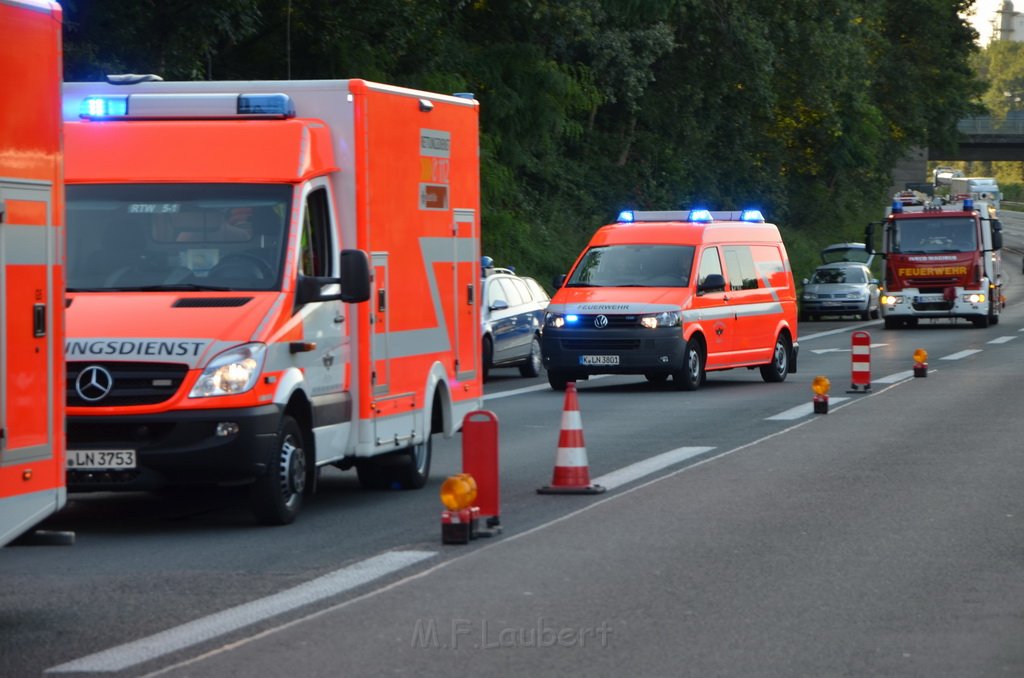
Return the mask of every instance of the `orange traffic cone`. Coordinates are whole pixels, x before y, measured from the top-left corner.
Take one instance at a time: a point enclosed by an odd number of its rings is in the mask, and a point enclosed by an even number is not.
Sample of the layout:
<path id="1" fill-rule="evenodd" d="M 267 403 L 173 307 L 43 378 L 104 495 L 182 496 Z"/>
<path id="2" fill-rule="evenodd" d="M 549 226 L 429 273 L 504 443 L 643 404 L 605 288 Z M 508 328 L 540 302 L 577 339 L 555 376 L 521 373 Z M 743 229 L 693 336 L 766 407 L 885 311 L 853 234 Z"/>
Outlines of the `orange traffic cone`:
<path id="1" fill-rule="evenodd" d="M 569 381 L 566 386 L 566 392 L 554 472 L 551 485 L 540 488 L 536 492 L 543 494 L 595 494 L 603 492 L 607 489 L 599 485 L 591 484 L 575 383 Z"/>

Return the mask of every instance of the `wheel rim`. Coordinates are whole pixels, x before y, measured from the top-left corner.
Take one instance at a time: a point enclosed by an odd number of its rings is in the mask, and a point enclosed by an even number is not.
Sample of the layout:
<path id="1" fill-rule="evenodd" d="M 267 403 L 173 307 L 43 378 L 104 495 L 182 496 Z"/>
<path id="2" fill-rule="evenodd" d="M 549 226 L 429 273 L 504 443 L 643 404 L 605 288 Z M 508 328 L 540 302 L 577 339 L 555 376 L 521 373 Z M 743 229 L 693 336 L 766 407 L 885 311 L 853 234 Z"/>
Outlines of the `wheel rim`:
<path id="1" fill-rule="evenodd" d="M 540 350 L 540 342 L 535 338 L 532 340 L 531 347 L 530 361 L 534 372 L 539 372 L 542 366 L 542 362 Z"/>
<path id="2" fill-rule="evenodd" d="M 280 482 L 281 492 L 286 507 L 290 508 L 298 502 L 305 488 L 306 472 L 305 456 L 302 448 L 296 445 L 296 439 L 291 435 L 287 435 L 282 443 L 280 459 Z"/>
<path id="3" fill-rule="evenodd" d="M 775 352 L 775 367 L 776 371 L 780 376 L 786 373 L 788 368 L 788 359 L 786 347 L 782 341 L 776 343 Z"/>
<path id="4" fill-rule="evenodd" d="M 687 370 L 691 383 L 698 383 L 700 376 L 700 352 L 694 345 L 688 350 L 687 357 Z"/>

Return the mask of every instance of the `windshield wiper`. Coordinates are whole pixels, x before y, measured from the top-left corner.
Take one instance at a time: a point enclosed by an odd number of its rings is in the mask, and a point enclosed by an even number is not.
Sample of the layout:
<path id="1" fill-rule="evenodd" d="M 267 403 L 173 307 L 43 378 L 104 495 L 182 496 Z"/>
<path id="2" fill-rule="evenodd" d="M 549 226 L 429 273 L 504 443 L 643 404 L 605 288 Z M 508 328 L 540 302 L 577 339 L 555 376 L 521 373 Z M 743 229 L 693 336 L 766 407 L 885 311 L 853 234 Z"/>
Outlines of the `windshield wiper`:
<path id="1" fill-rule="evenodd" d="M 116 288 L 106 288 L 119 291 L 240 291 L 226 286 L 203 285 L 187 283 L 178 283 L 176 284 L 118 287 Z"/>

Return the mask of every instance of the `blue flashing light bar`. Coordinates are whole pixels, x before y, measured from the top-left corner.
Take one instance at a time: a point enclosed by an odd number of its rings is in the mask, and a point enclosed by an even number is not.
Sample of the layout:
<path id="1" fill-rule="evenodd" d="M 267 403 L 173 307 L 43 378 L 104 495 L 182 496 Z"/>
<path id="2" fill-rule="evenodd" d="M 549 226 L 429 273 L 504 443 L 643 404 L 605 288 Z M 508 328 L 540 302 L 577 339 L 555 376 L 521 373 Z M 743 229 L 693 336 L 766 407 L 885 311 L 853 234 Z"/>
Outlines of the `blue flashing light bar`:
<path id="1" fill-rule="evenodd" d="M 963 207 L 964 211 L 968 211 L 974 209 L 974 202 L 972 198 L 965 198 L 963 202 Z"/>
<path id="2" fill-rule="evenodd" d="M 688 221 L 696 223 L 713 223 L 714 220 L 710 211 L 706 209 L 694 209 L 690 211 Z"/>
<path id="3" fill-rule="evenodd" d="M 898 200 L 894 200 L 892 207 L 892 213 L 903 213 L 903 207 L 902 202 Z"/>
<path id="4" fill-rule="evenodd" d="M 569 314 L 565 316 L 565 319 L 567 323 L 573 323 L 578 322 L 579 318 L 579 316 L 575 314 Z"/>
<path id="5" fill-rule="evenodd" d="M 740 216 L 740 220 L 745 222 L 760 223 L 765 223 L 765 218 L 759 209 L 744 209 Z"/>
<path id="6" fill-rule="evenodd" d="M 633 210 L 622 210 L 617 217 L 617 221 L 621 223 L 633 223 L 635 220 L 635 216 Z"/>
<path id="7" fill-rule="evenodd" d="M 128 112 L 128 96 L 94 96 L 83 99 L 80 109 L 80 117 L 97 119 L 113 117 L 119 117 L 126 116 Z"/>
<path id="8" fill-rule="evenodd" d="M 243 115 L 262 115 L 277 116 L 289 118 L 295 117 L 295 110 L 293 101 L 288 95 L 281 93 L 275 94 L 243 94 L 238 97 L 238 114 Z"/>

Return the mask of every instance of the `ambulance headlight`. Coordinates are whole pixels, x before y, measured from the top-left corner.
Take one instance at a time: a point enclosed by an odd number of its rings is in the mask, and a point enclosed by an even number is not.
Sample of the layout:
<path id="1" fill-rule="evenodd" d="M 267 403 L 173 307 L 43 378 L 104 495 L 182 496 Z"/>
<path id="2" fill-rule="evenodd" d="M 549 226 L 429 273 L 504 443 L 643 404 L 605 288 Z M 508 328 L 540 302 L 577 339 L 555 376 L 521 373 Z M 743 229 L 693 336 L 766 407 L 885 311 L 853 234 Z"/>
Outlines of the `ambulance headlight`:
<path id="1" fill-rule="evenodd" d="M 230 349 L 216 356 L 207 366 L 190 393 L 190 397 L 196 398 L 239 394 L 250 390 L 255 384 L 262 370 L 267 346 L 260 343 L 252 343 Z"/>
<path id="2" fill-rule="evenodd" d="M 963 295 L 963 301 L 973 304 L 977 304 L 984 303 L 986 299 L 985 293 L 971 293 Z"/>
<path id="3" fill-rule="evenodd" d="M 578 322 L 578 315 L 574 314 L 549 313 L 551 312 L 545 314 L 545 326 L 557 329 Z"/>
<path id="4" fill-rule="evenodd" d="M 661 327 L 678 327 L 681 323 L 681 314 L 677 310 L 641 316 L 640 325 L 649 329 L 653 329 Z"/>

